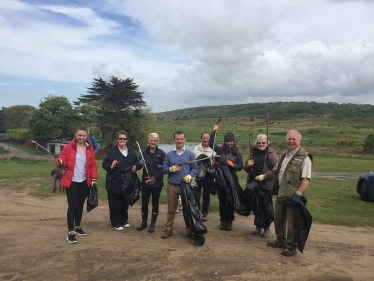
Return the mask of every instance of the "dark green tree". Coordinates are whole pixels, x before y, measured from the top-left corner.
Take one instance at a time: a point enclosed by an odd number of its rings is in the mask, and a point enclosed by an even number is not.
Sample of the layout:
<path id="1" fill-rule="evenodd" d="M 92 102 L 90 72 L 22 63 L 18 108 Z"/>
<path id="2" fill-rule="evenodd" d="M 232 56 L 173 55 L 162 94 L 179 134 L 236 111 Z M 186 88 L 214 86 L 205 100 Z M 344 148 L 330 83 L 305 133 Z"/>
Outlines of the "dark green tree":
<path id="1" fill-rule="evenodd" d="M 17 105 L 6 108 L 3 113 L 4 119 L 3 119 L 5 129 L 24 128 L 29 128 L 29 119 L 31 115 L 36 109 L 35 107 L 28 105 Z"/>
<path id="2" fill-rule="evenodd" d="M 76 110 L 72 106 L 67 98 L 63 96 L 58 97 L 50 95 L 43 101 L 39 104 L 39 108 L 32 113 L 30 120 L 30 128 L 34 138 L 38 140 L 47 141 L 53 139 L 62 138 L 71 139 L 77 126 L 81 125 L 81 120 Z"/>
<path id="3" fill-rule="evenodd" d="M 365 139 L 363 143 L 363 148 L 364 152 L 366 152 L 373 153 L 374 151 L 374 134 L 369 134 Z"/>
<path id="4" fill-rule="evenodd" d="M 4 113 L 6 109 L 6 107 L 1 107 L 0 112 L 0 133 L 5 133 L 6 129 L 6 127 L 4 125 L 5 114 Z"/>
<path id="5" fill-rule="evenodd" d="M 125 130 L 129 133 L 129 137 L 134 141 L 139 137 L 138 134 L 143 123 L 138 121 L 144 117 L 144 113 L 141 109 L 147 105 L 143 100 L 143 93 L 137 90 L 139 86 L 134 83 L 132 79 L 128 78 L 124 80 L 111 76 L 109 81 L 107 82 L 102 79 L 95 79 L 92 83 L 92 87 L 87 88 L 87 94 L 81 96 L 75 104 L 79 106 L 79 111 L 87 125 L 96 127 L 101 130 L 102 138 L 106 143 L 112 143 L 115 139 L 116 133 L 120 130 Z"/>

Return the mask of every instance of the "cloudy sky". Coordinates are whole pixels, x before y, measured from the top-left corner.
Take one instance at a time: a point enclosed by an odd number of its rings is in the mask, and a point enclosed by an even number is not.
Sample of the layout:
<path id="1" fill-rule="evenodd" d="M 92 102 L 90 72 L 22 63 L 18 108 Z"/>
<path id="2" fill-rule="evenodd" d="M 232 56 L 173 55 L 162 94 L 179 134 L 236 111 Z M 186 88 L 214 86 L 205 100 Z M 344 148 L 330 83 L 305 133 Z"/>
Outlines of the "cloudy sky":
<path id="1" fill-rule="evenodd" d="M 106 80 L 112 75 L 124 79 L 131 77 L 140 87 L 148 106 L 155 112 L 199 106 L 281 101 L 306 101 L 374 104 L 374 0 L 340 0 L 182 0 L 0 0 L 0 106 L 6 107 L 23 104 L 37 105 L 48 95 L 65 96 L 71 101 L 75 101 L 80 95 L 85 94 L 93 79 L 101 77 Z"/>

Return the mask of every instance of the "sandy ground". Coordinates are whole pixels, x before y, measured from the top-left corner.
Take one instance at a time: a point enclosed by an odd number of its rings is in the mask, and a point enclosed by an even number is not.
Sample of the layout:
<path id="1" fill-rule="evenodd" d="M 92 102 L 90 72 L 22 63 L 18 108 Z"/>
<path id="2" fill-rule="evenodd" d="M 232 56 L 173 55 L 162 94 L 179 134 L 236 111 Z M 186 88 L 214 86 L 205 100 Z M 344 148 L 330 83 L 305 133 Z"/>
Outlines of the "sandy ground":
<path id="1" fill-rule="evenodd" d="M 254 230 L 253 216 L 248 217 L 236 216 L 232 232 L 218 230 L 219 218 L 218 213 L 209 213 L 207 225 L 206 243 L 200 248 L 185 236 L 183 217 L 181 212 L 177 214 L 173 236 L 165 240 L 160 238 L 166 221 L 167 209 L 165 205 L 160 206 L 160 213 L 155 233 L 151 234 L 146 231 L 137 231 L 136 227 L 141 221 L 139 203 L 129 209 L 129 222 L 131 227 L 118 232 L 110 227 L 107 202 L 100 201 L 99 206 L 91 212 L 83 215 L 82 227 L 87 233 L 86 237 L 78 236 L 78 244 L 69 244 L 66 240 L 67 229 L 66 222 L 67 201 L 65 196 L 54 196 L 42 198 L 29 195 L 27 190 L 18 191 L 9 189 L 0 181 L 0 280 L 232 280 L 327 280 L 374 280 L 374 229 L 370 227 L 360 227 L 352 228 L 340 226 L 313 224 L 304 252 L 289 258 L 280 255 L 281 250 L 266 247 L 266 241 L 275 239 L 273 226 L 270 240 L 248 234 Z"/>
<path id="2" fill-rule="evenodd" d="M 219 218 L 218 213 L 209 213 L 207 225 L 206 243 L 200 248 L 185 236 L 184 224 L 181 212 L 177 214 L 173 236 L 165 240 L 160 238 L 166 219 L 166 205 L 161 206 L 155 233 L 151 234 L 146 231 L 137 231 L 136 227 L 141 221 L 139 203 L 129 209 L 129 222 L 131 227 L 118 232 L 110 227 L 107 202 L 101 200 L 99 206 L 91 212 L 83 215 L 82 228 L 88 233 L 85 237 L 77 236 L 78 244 L 69 244 L 66 240 L 67 229 L 66 222 L 67 205 L 65 196 L 54 196 L 46 198 L 39 198 L 28 195 L 26 191 L 17 191 L 0 188 L 0 280 L 297 280 L 301 277 L 305 280 L 373 280 L 374 272 L 374 229 L 369 227 L 352 228 L 339 226 L 313 224 L 304 252 L 288 258 L 281 255 L 280 250 L 266 247 L 267 239 L 248 234 L 253 230 L 253 217 L 236 216 L 232 232 L 218 230 Z M 275 238 L 273 227 L 270 241 Z"/>

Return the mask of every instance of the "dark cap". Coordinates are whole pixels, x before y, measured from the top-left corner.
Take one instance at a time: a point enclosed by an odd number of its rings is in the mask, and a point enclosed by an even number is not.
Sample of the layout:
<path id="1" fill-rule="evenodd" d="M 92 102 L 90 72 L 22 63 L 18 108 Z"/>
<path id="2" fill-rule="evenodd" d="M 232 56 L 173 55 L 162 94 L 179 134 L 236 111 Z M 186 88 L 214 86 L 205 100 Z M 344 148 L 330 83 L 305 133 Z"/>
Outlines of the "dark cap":
<path id="1" fill-rule="evenodd" d="M 235 142 L 235 137 L 233 133 L 231 132 L 227 132 L 224 136 L 224 142 L 228 142 L 231 141 Z"/>

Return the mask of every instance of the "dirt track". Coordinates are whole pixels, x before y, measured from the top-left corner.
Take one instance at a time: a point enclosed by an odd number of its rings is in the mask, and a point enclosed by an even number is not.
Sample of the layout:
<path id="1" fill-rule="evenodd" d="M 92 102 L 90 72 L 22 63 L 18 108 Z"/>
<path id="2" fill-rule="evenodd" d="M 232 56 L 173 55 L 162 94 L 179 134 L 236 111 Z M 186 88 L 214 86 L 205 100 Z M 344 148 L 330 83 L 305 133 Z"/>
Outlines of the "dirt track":
<path id="1" fill-rule="evenodd" d="M 65 196 L 54 196 L 47 198 L 39 198 L 28 195 L 26 191 L 14 191 L 2 185 L 0 181 L 0 275 L 0 280 L 300 280 L 372 280 L 374 275 L 374 229 L 369 227 L 352 228 L 340 226 L 313 224 L 304 252 L 290 258 L 280 256 L 280 250 L 266 247 L 266 241 L 275 239 L 274 228 L 270 240 L 248 234 L 254 229 L 253 216 L 247 217 L 236 216 L 232 232 L 218 230 L 219 218 L 218 213 L 210 213 L 206 224 L 208 231 L 205 244 L 201 247 L 195 246 L 192 241 L 185 237 L 184 224 L 181 212 L 177 216 L 174 235 L 166 240 L 160 239 L 166 218 L 166 205 L 160 206 L 160 214 L 156 226 L 156 232 L 150 235 L 147 231 L 138 232 L 135 227 L 140 223 L 140 205 L 137 204 L 129 210 L 129 220 L 131 227 L 122 231 L 113 230 L 109 224 L 107 201 L 100 201 L 99 207 L 83 216 L 82 227 L 87 233 L 87 237 L 77 237 L 78 244 L 70 244 L 65 240 L 67 232 L 66 219 L 67 202 Z M 28 179 L 18 179 L 26 184 Z"/>

